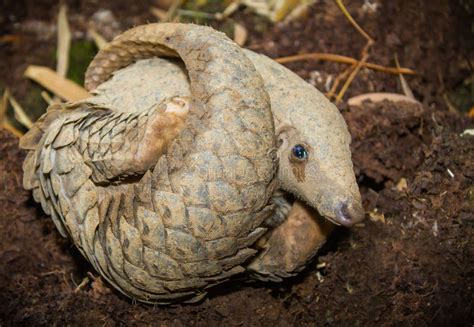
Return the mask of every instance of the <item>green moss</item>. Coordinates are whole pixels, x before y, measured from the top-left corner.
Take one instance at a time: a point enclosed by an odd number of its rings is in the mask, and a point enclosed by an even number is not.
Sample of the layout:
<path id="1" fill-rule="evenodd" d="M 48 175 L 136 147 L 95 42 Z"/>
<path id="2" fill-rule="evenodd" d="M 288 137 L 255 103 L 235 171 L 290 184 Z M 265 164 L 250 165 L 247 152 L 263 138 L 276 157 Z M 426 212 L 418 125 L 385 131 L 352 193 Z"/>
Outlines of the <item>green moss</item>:
<path id="1" fill-rule="evenodd" d="M 80 85 L 83 85 L 85 72 L 88 66 L 98 50 L 94 42 L 92 41 L 82 40 L 80 41 L 76 41 L 71 44 L 69 63 L 69 67 L 67 75 L 68 79 L 72 80 Z"/>
<path id="2" fill-rule="evenodd" d="M 227 1 L 217 0 L 188 0 L 190 1 L 185 1 L 183 5 L 178 9 L 177 13 L 179 16 L 181 21 L 184 22 L 193 23 L 203 25 L 209 25 L 216 21 L 212 18 L 213 14 L 222 12 L 226 7 L 229 3 Z"/>
<path id="3" fill-rule="evenodd" d="M 184 2 L 183 9 L 213 13 L 222 12 L 230 2 L 231 1 L 213 0 L 189 0 Z"/>

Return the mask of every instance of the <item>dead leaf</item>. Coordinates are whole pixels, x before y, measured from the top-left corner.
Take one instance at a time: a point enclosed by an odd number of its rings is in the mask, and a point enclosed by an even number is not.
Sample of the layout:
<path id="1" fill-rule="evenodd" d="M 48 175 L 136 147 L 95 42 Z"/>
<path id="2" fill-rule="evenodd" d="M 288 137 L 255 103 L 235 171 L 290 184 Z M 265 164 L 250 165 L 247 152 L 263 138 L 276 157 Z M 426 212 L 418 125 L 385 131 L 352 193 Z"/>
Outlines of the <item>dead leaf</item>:
<path id="1" fill-rule="evenodd" d="M 288 23 L 304 17 L 307 17 L 309 10 L 311 6 L 317 0 L 309 0 L 307 1 L 302 1 L 302 3 L 297 6 L 285 17 L 284 22 L 284 23 Z"/>
<path id="2" fill-rule="evenodd" d="M 88 284 L 90 280 L 89 281 L 89 277 L 85 277 L 78 286 L 74 289 L 74 293 L 77 293 Z"/>
<path id="3" fill-rule="evenodd" d="M 385 100 L 395 102 L 403 101 L 412 103 L 416 104 L 420 104 L 420 102 L 412 98 L 405 95 L 393 93 L 377 92 L 379 93 L 368 93 L 356 96 L 349 99 L 348 102 L 349 106 L 361 106 L 364 101 L 370 101 L 375 103 L 385 101 Z"/>
<path id="4" fill-rule="evenodd" d="M 350 283 L 348 282 L 346 282 L 345 287 L 348 293 L 351 294 L 353 293 L 354 289 Z"/>
<path id="5" fill-rule="evenodd" d="M 474 129 L 467 129 L 463 131 L 460 135 L 461 137 L 464 136 L 468 135 L 473 136 L 474 136 Z"/>
<path id="6" fill-rule="evenodd" d="M 377 208 L 374 209 L 374 210 L 369 213 L 369 217 L 371 221 L 375 222 L 379 221 L 385 224 L 386 223 L 384 214 L 378 212 Z"/>
<path id="7" fill-rule="evenodd" d="M 432 227 L 432 233 L 436 238 L 439 234 L 439 230 L 438 226 L 437 221 L 435 221 Z"/>
<path id="8" fill-rule="evenodd" d="M 403 192 L 407 190 L 408 188 L 407 182 L 405 178 L 401 178 L 397 184 L 396 186 L 396 190 L 400 192 Z"/>
<path id="9" fill-rule="evenodd" d="M 78 101 L 87 98 L 91 96 L 86 90 L 74 82 L 58 75 L 58 74 L 48 67 L 29 65 L 25 72 L 24 76 L 33 80 L 52 92 L 63 99 L 67 101 Z"/>
<path id="10" fill-rule="evenodd" d="M 57 64 L 56 71 L 60 76 L 65 77 L 67 73 L 69 62 L 69 56 L 71 40 L 71 34 L 69 24 L 67 18 L 67 7 L 63 3 L 60 7 L 58 17 L 58 36 L 57 59 Z"/>
<path id="11" fill-rule="evenodd" d="M 271 1 L 267 0 L 242 0 L 242 3 L 258 14 L 266 17 L 274 22 L 278 22 L 282 20 L 298 6 L 307 2 L 309 0 L 275 0 Z"/>
<path id="12" fill-rule="evenodd" d="M 237 23 L 234 23 L 234 40 L 239 46 L 243 46 L 245 43 L 247 39 L 248 34 L 247 30 L 244 26 L 239 23 L 235 22 Z"/>
<path id="13" fill-rule="evenodd" d="M 154 7 L 150 7 L 150 12 L 160 21 L 165 21 L 165 20 L 167 17 L 167 13 L 166 11 L 159 8 Z"/>

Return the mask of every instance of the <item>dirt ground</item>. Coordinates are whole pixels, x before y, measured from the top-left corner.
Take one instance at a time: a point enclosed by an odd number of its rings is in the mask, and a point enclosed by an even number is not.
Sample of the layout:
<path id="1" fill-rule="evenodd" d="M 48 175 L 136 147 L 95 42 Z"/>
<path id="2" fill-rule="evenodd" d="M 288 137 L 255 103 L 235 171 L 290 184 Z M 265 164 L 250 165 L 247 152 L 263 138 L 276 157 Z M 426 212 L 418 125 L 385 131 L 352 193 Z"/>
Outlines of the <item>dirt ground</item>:
<path id="1" fill-rule="evenodd" d="M 0 326 L 21 325 L 148 325 L 172 326 L 197 325 L 279 326 L 296 325 L 337 326 L 473 326 L 474 317 L 474 136 L 459 135 L 472 124 L 465 113 L 449 109 L 448 103 L 458 105 L 458 91 L 472 75 L 472 57 L 474 40 L 470 26 L 472 19 L 472 1 L 424 1 L 398 0 L 371 1 L 379 5 L 374 13 L 363 9 L 364 0 L 345 1 L 356 19 L 376 40 L 368 61 L 393 66 L 395 53 L 401 66 L 415 69 L 418 74 L 406 80 L 422 105 L 398 102 L 365 103 L 359 107 L 349 107 L 344 100 L 339 106 L 349 126 L 353 139 L 353 159 L 368 218 L 363 225 L 350 229 L 337 229 L 314 261 L 298 276 L 279 284 L 246 281 L 243 276 L 213 289 L 209 297 L 195 305 L 152 306 L 133 302 L 106 286 L 68 240 L 61 238 L 51 221 L 21 186 L 23 152 L 19 150 L 17 138 L 0 129 Z M 27 65 L 37 64 L 55 67 L 55 17 L 58 7 L 55 1 L 6 1 L 0 6 L 0 35 L 15 35 L 14 39 L 0 38 L 0 90 L 7 86 L 31 115 L 38 116 L 45 106 L 37 94 L 38 87 L 21 77 Z M 247 47 L 273 57 L 316 51 L 359 57 L 364 41 L 347 22 L 332 1 L 316 1 L 307 16 L 285 26 L 261 23 L 261 19 L 244 11 L 236 13 L 235 18 L 250 30 Z M 119 23 L 102 29 L 111 34 L 137 24 L 155 21 L 149 10 L 154 1 L 67 1 L 75 42 L 84 39 L 88 20 L 100 9 L 110 9 Z M 362 69 L 344 99 L 368 92 L 403 92 L 397 76 Z M 324 91 L 327 80 L 347 68 L 341 64 L 307 61 L 288 64 L 289 68 Z M 90 279 L 83 287 L 75 289 L 86 278 Z"/>

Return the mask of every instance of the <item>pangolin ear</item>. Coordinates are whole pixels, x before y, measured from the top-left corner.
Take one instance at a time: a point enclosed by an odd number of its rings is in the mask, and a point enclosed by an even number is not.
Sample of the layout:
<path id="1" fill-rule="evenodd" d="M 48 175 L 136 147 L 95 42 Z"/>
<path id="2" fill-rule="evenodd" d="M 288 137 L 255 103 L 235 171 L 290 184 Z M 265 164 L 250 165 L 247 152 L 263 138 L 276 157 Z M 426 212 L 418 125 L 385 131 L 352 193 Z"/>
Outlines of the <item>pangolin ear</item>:
<path id="1" fill-rule="evenodd" d="M 283 123 L 276 128 L 277 144 L 278 148 L 281 149 L 286 146 L 288 145 L 288 141 L 290 137 L 296 133 L 296 129 L 294 127 L 287 123 Z"/>

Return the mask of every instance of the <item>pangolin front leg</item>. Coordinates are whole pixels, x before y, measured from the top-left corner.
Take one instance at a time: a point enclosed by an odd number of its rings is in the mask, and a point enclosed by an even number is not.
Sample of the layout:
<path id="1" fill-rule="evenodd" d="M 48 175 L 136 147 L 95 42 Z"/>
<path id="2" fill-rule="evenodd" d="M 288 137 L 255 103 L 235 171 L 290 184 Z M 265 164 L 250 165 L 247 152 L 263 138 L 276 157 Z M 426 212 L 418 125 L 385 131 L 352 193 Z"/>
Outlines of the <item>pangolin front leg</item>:
<path id="1" fill-rule="evenodd" d="M 158 158 L 167 151 L 169 145 L 184 128 L 186 118 L 189 112 L 190 100 L 186 98 L 175 97 L 167 100 L 154 107 L 139 113 L 133 113 L 115 112 L 108 110 L 92 112 L 83 122 L 77 144 L 78 148 L 83 155 L 85 163 L 92 169 L 92 178 L 95 183 L 102 183 L 142 175 L 156 165 Z"/>

